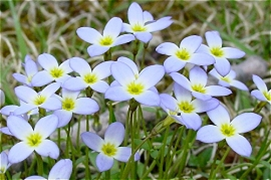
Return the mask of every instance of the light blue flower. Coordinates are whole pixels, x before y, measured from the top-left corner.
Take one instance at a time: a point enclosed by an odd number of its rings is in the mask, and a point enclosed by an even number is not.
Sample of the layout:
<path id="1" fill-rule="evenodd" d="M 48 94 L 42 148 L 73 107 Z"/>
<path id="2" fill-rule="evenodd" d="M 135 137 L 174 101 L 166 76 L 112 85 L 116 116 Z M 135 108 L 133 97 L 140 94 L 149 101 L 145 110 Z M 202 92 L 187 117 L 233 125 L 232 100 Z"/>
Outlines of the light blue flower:
<path id="1" fill-rule="evenodd" d="M 253 90 L 250 94 L 256 98 L 261 101 L 265 101 L 269 103 L 270 105 L 271 103 L 271 89 L 269 90 L 268 90 L 266 85 L 264 81 L 257 75 L 253 75 L 252 78 L 254 83 L 258 89 Z"/>
<path id="2" fill-rule="evenodd" d="M 4 151 L 0 153 L 0 175 L 5 173 L 7 169 L 11 166 L 11 164 L 8 160 L 8 156 L 6 152 L 4 152 Z"/>

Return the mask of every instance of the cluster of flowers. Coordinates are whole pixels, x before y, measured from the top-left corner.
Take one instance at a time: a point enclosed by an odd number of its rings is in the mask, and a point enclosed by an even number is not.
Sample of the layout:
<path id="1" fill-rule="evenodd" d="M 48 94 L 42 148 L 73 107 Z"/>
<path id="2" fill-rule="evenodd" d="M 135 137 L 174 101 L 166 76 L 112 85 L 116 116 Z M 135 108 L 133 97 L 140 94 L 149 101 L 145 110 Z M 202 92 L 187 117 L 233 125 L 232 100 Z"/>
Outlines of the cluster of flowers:
<path id="1" fill-rule="evenodd" d="M 231 70 L 229 59 L 241 58 L 246 54 L 236 48 L 222 47 L 222 40 L 218 32 L 210 31 L 205 34 L 207 45 L 202 44 L 201 36 L 194 35 L 184 38 L 178 46 L 170 42 L 164 42 L 155 49 L 158 53 L 169 56 L 162 65 L 151 65 L 140 70 L 134 61 L 126 57 L 120 57 L 115 61 L 108 59 L 92 68 L 87 61 L 79 57 L 72 57 L 59 65 L 55 57 L 47 53 L 39 55 L 36 62 L 26 55 L 24 66 L 25 74 L 13 74 L 14 79 L 23 84 L 15 88 L 15 93 L 20 101 L 20 105 L 6 105 L 1 110 L 1 114 L 7 116 L 7 127 L 0 128 L 2 133 L 18 138 L 21 142 L 14 145 L 9 151 L 8 156 L 5 152 L 1 153 L 0 173 L 4 173 L 10 165 L 24 160 L 34 151 L 42 156 L 48 156 L 54 159 L 58 159 L 60 153 L 59 148 L 52 140 L 47 139 L 56 129 L 66 126 L 72 118 L 73 114 L 88 115 L 98 112 L 100 108 L 97 102 L 89 96 L 84 96 L 82 92 L 89 89 L 96 92 L 104 94 L 105 99 L 118 102 L 127 101 L 133 99 L 142 105 L 161 107 L 177 122 L 189 129 L 197 130 L 197 139 L 203 142 L 212 143 L 225 139 L 230 147 L 237 153 L 243 156 L 250 156 L 252 150 L 249 141 L 239 134 L 247 132 L 258 126 L 262 117 L 254 113 L 242 113 L 230 121 L 230 116 L 227 110 L 219 100 L 213 97 L 226 96 L 231 94 L 230 86 L 246 91 L 249 91 L 245 84 L 235 80 L 235 72 Z M 91 44 L 86 50 L 91 57 L 105 54 L 112 47 L 136 40 L 147 44 L 152 38 L 152 32 L 164 29 L 173 23 L 170 16 L 155 20 L 148 11 L 143 11 L 137 3 L 132 3 L 128 10 L 128 17 L 129 23 L 123 23 L 120 18 L 114 17 L 107 22 L 102 34 L 93 28 L 87 27 L 78 28 L 76 32 L 80 38 Z M 118 122 L 110 124 L 103 139 L 93 132 L 85 132 L 81 134 L 82 141 L 90 148 L 99 153 L 96 159 L 96 165 L 100 171 L 105 171 L 113 167 L 113 159 L 124 162 L 128 161 L 132 153 L 131 147 L 119 147 L 123 141 L 125 134 L 124 126 Z M 57 162 L 50 172 L 49 178 L 69 178 L 72 170 L 72 162 L 68 159 L 64 159 Z M 261 101 L 271 102 L 271 93 L 259 76 L 253 74 L 253 80 L 258 88 L 250 93 Z M 167 73 L 174 81 L 173 94 L 159 93 L 155 86 Z M 219 85 L 207 85 L 208 73 L 207 68 L 211 65 L 215 68 L 208 72 L 219 80 Z M 200 113 L 206 113 L 214 124 L 201 127 L 202 121 Z M 33 128 L 28 120 L 35 114 L 42 115 Z M 189 79 L 179 72 L 185 69 L 187 63 L 192 67 L 189 72 Z M 109 85 L 106 79 L 111 75 L 114 79 Z M 140 158 L 137 152 L 134 157 L 135 161 Z M 27 179 L 38 178 L 37 176 L 32 176 Z M 123 31 L 129 33 L 120 35 Z"/>

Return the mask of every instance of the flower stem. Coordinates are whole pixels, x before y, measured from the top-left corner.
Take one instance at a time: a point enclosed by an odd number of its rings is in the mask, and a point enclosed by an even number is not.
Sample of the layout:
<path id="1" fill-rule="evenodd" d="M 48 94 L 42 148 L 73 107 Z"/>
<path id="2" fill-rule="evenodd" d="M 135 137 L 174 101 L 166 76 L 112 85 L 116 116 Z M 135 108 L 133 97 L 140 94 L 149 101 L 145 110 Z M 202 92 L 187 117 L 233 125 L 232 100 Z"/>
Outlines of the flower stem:
<path id="1" fill-rule="evenodd" d="M 260 112 L 263 107 L 268 103 L 266 102 L 262 101 L 258 103 L 255 107 L 253 111 L 253 112 L 258 113 Z"/>
<path id="2" fill-rule="evenodd" d="M 43 161 L 41 156 L 35 151 L 36 156 L 37 160 L 38 170 L 38 175 L 42 176 L 43 174 Z"/>

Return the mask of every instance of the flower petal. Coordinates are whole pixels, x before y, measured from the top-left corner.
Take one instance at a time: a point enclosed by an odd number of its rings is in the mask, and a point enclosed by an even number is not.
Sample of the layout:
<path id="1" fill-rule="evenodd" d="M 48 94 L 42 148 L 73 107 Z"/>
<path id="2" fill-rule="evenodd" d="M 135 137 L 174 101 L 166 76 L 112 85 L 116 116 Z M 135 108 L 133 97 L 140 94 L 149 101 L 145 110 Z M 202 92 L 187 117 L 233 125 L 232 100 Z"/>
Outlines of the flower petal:
<path id="1" fill-rule="evenodd" d="M 140 7 L 138 3 L 134 2 L 129 6 L 128 11 L 128 20 L 131 25 L 138 23 L 142 24 L 144 23 L 143 20 L 143 12 L 141 7 Z"/>
<path id="2" fill-rule="evenodd" d="M 148 43 L 152 38 L 152 34 L 148 32 L 138 32 L 134 34 L 136 38 L 137 39 L 145 43 Z"/>
<path id="3" fill-rule="evenodd" d="M 61 110 L 54 111 L 54 113 L 52 113 L 58 117 L 58 123 L 57 128 L 63 127 L 67 125 L 70 121 L 72 117 L 72 112 L 64 110 L 61 109 Z"/>
<path id="4" fill-rule="evenodd" d="M 263 101 L 267 101 L 267 99 L 263 94 L 261 91 L 257 90 L 253 90 L 251 93 L 251 95 L 258 99 L 258 100 Z"/>
<path id="5" fill-rule="evenodd" d="M 184 48 L 190 52 L 191 53 L 193 53 L 198 49 L 202 42 L 202 38 L 200 36 L 196 35 L 193 35 L 189 36 L 183 39 L 180 44 L 180 48 Z"/>
<path id="6" fill-rule="evenodd" d="M 112 46 L 112 47 L 115 46 L 123 44 L 125 44 L 134 40 L 135 40 L 135 36 L 131 34 L 123 34 L 125 35 L 121 35 L 115 39 L 115 41 Z"/>
<path id="7" fill-rule="evenodd" d="M 204 126 L 200 128 L 197 132 L 196 139 L 202 142 L 207 143 L 213 143 L 218 142 L 224 139 L 224 137 L 218 127 L 213 125 L 206 125 L 208 126 Z"/>
<path id="8" fill-rule="evenodd" d="M 135 79 L 135 76 L 132 70 L 127 64 L 120 62 L 116 62 L 111 65 L 111 69 L 112 75 L 115 79 L 116 80 L 123 86 L 127 85 L 129 83 Z"/>
<path id="9" fill-rule="evenodd" d="M 222 50 L 224 51 L 226 59 L 227 58 L 232 59 L 243 58 L 241 57 L 245 56 L 245 52 L 242 51 L 236 48 L 228 47 L 223 47 Z"/>
<path id="10" fill-rule="evenodd" d="M 27 76 L 17 73 L 13 73 L 12 75 L 15 80 L 21 83 L 29 85 L 31 84 L 27 81 Z"/>
<path id="11" fill-rule="evenodd" d="M 145 92 L 141 94 L 134 97 L 136 100 L 137 101 L 142 104 L 148 106 L 159 106 L 160 102 L 160 98 L 158 94 L 151 90 L 146 90 Z"/>
<path id="12" fill-rule="evenodd" d="M 115 160 L 111 157 L 109 157 L 101 153 L 99 154 L 98 155 L 96 159 L 96 164 L 100 172 L 106 171 L 110 169 L 111 168 L 112 168 L 114 161 Z"/>
<path id="13" fill-rule="evenodd" d="M 215 62 L 215 61 L 214 57 L 208 54 L 204 53 L 196 53 L 192 54 L 192 55 L 189 61 L 189 62 L 199 66 L 208 65 L 214 64 Z"/>
<path id="14" fill-rule="evenodd" d="M 30 176 L 24 179 L 25 180 L 48 180 L 46 178 L 39 176 L 33 175 L 35 176 Z"/>
<path id="15" fill-rule="evenodd" d="M 131 99 L 133 96 L 126 91 L 122 86 L 111 86 L 113 87 L 109 87 L 105 93 L 105 99 L 109 99 L 113 101 L 125 101 Z"/>
<path id="16" fill-rule="evenodd" d="M 191 92 L 179 85 L 180 84 L 174 83 L 173 87 L 174 93 L 175 96 L 178 102 L 182 102 L 184 101 L 191 102 L 192 98 Z"/>
<path id="17" fill-rule="evenodd" d="M 110 19 L 107 23 L 105 27 L 103 32 L 103 36 L 113 36 L 111 37 L 116 38 L 120 33 L 122 29 L 122 21 L 121 19 L 117 17 L 114 17 Z"/>
<path id="18" fill-rule="evenodd" d="M 25 140 L 29 134 L 33 132 L 33 130 L 30 124 L 25 120 L 22 117 L 18 116 L 9 116 L 7 120 L 7 127 L 8 127 L 10 132 L 17 138 L 21 140 Z"/>
<path id="19" fill-rule="evenodd" d="M 94 44 L 98 43 L 99 39 L 103 38 L 102 37 L 102 36 L 96 29 L 88 27 L 81 27 L 76 30 L 77 35 L 83 40 L 89 43 Z"/>
<path id="20" fill-rule="evenodd" d="M 144 88 L 148 89 L 156 85 L 163 77 L 165 73 L 164 67 L 161 65 L 151 65 L 146 67 L 141 71 L 137 80 L 138 82 L 142 82 L 144 84 Z"/>
<path id="21" fill-rule="evenodd" d="M 191 84 L 199 85 L 199 84 L 204 86 L 208 83 L 207 82 L 208 77 L 206 72 L 201 68 L 197 66 L 195 66 L 190 70 L 189 74 L 189 78 L 191 82 Z"/>
<path id="22" fill-rule="evenodd" d="M 49 156 L 50 157 L 53 159 L 57 159 L 59 156 L 59 154 L 60 152 L 58 147 L 53 141 L 46 139 L 44 140 L 43 140 L 39 146 L 35 148 L 35 151 L 42 156 L 47 157 Z"/>
<path id="23" fill-rule="evenodd" d="M 146 27 L 149 33 L 150 32 L 159 31 L 166 28 L 172 24 L 174 22 L 168 17 L 164 17 L 159 19 L 158 20 L 147 24 Z"/>
<path id="24" fill-rule="evenodd" d="M 115 122 L 109 125 L 109 126 L 105 132 L 104 138 L 105 142 L 109 142 L 114 144 L 115 146 L 119 146 L 123 141 L 125 133 L 125 130 L 123 124 L 119 122 Z"/>
<path id="25" fill-rule="evenodd" d="M 179 47 L 175 44 L 171 42 L 166 42 L 162 43 L 158 46 L 157 46 L 155 50 L 159 53 L 161 54 L 170 55 L 168 56 L 174 55 L 175 55 L 175 54 L 179 49 Z"/>
<path id="26" fill-rule="evenodd" d="M 40 92 L 40 95 L 43 95 L 48 98 L 48 97 L 52 97 L 50 96 L 52 95 L 60 88 L 60 84 L 58 83 L 52 83 L 48 85 Z"/>
<path id="27" fill-rule="evenodd" d="M 42 53 L 44 54 L 39 55 L 37 59 L 42 68 L 43 68 L 48 71 L 52 70 L 51 69 L 51 68 L 58 67 L 58 63 L 55 57 L 50 54 L 46 53 Z"/>
<path id="28" fill-rule="evenodd" d="M 46 116 L 40 119 L 36 124 L 34 130 L 34 132 L 40 133 L 44 139 L 51 135 L 55 130 L 56 130 L 58 122 L 58 117 L 54 115 L 50 115 Z"/>
<path id="29" fill-rule="evenodd" d="M 244 113 L 237 116 L 233 119 L 231 123 L 236 129 L 238 133 L 243 133 L 248 132 L 254 129 L 260 124 L 262 117 L 260 115 L 253 113 Z"/>
<path id="30" fill-rule="evenodd" d="M 209 47 L 222 47 L 222 40 L 218 31 L 209 31 L 205 33 L 206 40 Z"/>
<path id="31" fill-rule="evenodd" d="M 228 144 L 232 149 L 233 150 L 238 154 L 242 156 L 250 157 L 249 156 L 251 155 L 252 149 L 251 145 L 250 144 L 247 139 L 242 136 L 238 134 L 237 134 L 234 136 L 226 138 L 226 140 Z"/>
<path id="32" fill-rule="evenodd" d="M 172 111 L 174 111 L 178 108 L 176 99 L 171 96 L 171 95 L 163 93 L 164 94 L 160 94 L 160 99 L 161 107 L 164 108 L 168 109 Z"/>
<path id="33" fill-rule="evenodd" d="M 122 56 L 118 58 L 117 61 L 120 62 L 124 63 L 130 67 L 134 74 L 139 74 L 138 66 L 135 64 L 135 62 L 130 59 L 126 57 L 125 57 Z"/>
<path id="34" fill-rule="evenodd" d="M 78 57 L 74 57 L 69 59 L 69 64 L 72 70 L 78 73 L 79 73 L 80 76 L 84 76 L 86 74 L 90 73 L 92 71 L 90 66 L 87 61 L 82 58 Z"/>
<path id="35" fill-rule="evenodd" d="M 189 113 L 182 113 L 182 119 L 187 129 L 191 129 L 195 130 L 195 131 L 199 129 L 202 123 L 202 121 L 199 115 L 195 113 L 187 114 Z"/>
<path id="36" fill-rule="evenodd" d="M 216 63 L 214 64 L 215 68 L 217 71 L 221 76 L 225 76 L 230 72 L 231 68 L 231 66 L 229 62 L 226 58 L 216 58 Z"/>
<path id="37" fill-rule="evenodd" d="M 267 87 L 263 80 L 257 75 L 253 74 L 252 77 L 254 83 L 261 92 L 263 92 L 267 91 Z"/>
<path id="38" fill-rule="evenodd" d="M 102 46 L 94 44 L 92 45 L 87 48 L 87 50 L 88 54 L 92 57 L 104 54 L 105 52 L 109 50 L 110 47 L 108 46 Z"/>
<path id="39" fill-rule="evenodd" d="M 197 99 L 195 99 L 192 103 L 196 109 L 194 110 L 198 113 L 206 112 L 214 109 L 220 104 L 218 100 L 214 98 L 212 98 L 212 99 L 204 101 Z"/>
<path id="40" fill-rule="evenodd" d="M 29 147 L 25 142 L 20 142 L 16 144 L 10 149 L 8 156 L 8 161 L 12 164 L 20 162 L 26 159 L 34 150 L 34 149 Z"/>
<path id="41" fill-rule="evenodd" d="M 219 127 L 220 127 L 221 124 L 226 123 L 230 123 L 230 116 L 227 110 L 221 105 L 219 105 L 219 106 L 212 110 L 207 112 L 207 114 L 212 122 Z"/>
<path id="42" fill-rule="evenodd" d="M 116 160 L 123 162 L 128 162 L 128 161 L 132 154 L 132 151 L 130 147 L 119 147 L 117 153 L 114 157 Z"/>
<path id="43" fill-rule="evenodd" d="M 71 77 L 69 78 L 63 83 L 62 87 L 68 90 L 73 91 L 80 91 L 84 89 L 88 86 L 86 82 L 85 84 L 85 81 L 80 77 Z"/>
<path id="44" fill-rule="evenodd" d="M 69 159 L 63 159 L 59 161 L 58 161 L 52 168 L 50 171 L 48 178 L 49 179 L 62 179 L 62 180 L 66 179 L 68 180 L 70 178 L 72 171 L 72 161 Z"/>
<path id="45" fill-rule="evenodd" d="M 95 73 L 98 77 L 99 79 L 103 79 L 111 75 L 111 66 L 113 62 L 114 61 L 107 61 L 103 62 L 95 66 L 94 70 L 93 68 L 93 73 Z"/>
<path id="46" fill-rule="evenodd" d="M 81 135 L 82 141 L 91 149 L 97 152 L 101 152 L 101 149 L 104 142 L 104 140 L 99 136 L 95 133 L 89 132 L 83 132 Z"/>
<path id="47" fill-rule="evenodd" d="M 241 90 L 248 91 L 249 90 L 247 86 L 243 83 L 239 81 L 235 80 L 233 80 L 230 85 Z"/>
<path id="48" fill-rule="evenodd" d="M 47 110 L 52 110 L 52 111 L 56 110 L 61 109 L 62 104 L 60 100 L 58 98 L 54 97 L 51 97 L 49 98 L 42 104 L 39 106 Z"/>
<path id="49" fill-rule="evenodd" d="M 98 82 L 91 85 L 90 86 L 93 90 L 101 93 L 105 93 L 106 91 L 109 87 L 109 86 L 106 81 L 100 80 L 102 81 L 98 81 Z"/>
<path id="50" fill-rule="evenodd" d="M 187 78 L 181 74 L 176 72 L 171 72 L 173 73 L 170 73 L 171 78 L 175 81 L 174 82 L 178 83 L 180 85 L 184 88 L 190 91 L 192 90 L 191 87 L 189 80 Z"/>
<path id="51" fill-rule="evenodd" d="M 212 86 L 207 86 L 206 89 L 206 94 L 208 94 L 212 96 L 226 96 L 232 93 L 233 92 L 229 89 L 228 88 L 216 85 L 210 85 Z"/>
<path id="52" fill-rule="evenodd" d="M 44 70 L 42 71 L 40 71 L 34 75 L 31 81 L 32 86 L 39 87 L 46 85 L 53 81 L 54 79 L 50 74 L 48 71 Z"/>
<path id="53" fill-rule="evenodd" d="M 30 77 L 37 73 L 38 72 L 38 68 L 36 62 L 31 59 L 28 55 L 26 56 L 25 61 L 25 72 L 28 77 L 30 76 Z M 27 57 L 28 56 L 28 59 Z"/>
<path id="54" fill-rule="evenodd" d="M 176 72 L 182 69 L 186 64 L 186 62 L 179 59 L 174 56 L 171 56 L 169 57 L 165 60 L 163 65 L 165 69 L 166 73 Z"/>
<path id="55" fill-rule="evenodd" d="M 74 109 L 73 112 L 79 114 L 85 115 L 92 114 L 98 111 L 99 110 L 99 106 L 97 102 L 94 100 L 90 98 L 85 97 L 81 97 L 83 98 L 80 98 L 76 100 L 76 104 Z"/>
<path id="56" fill-rule="evenodd" d="M 37 96 L 37 92 L 32 89 L 32 88 L 25 86 L 17 86 L 19 87 L 15 87 L 15 90 L 14 88 L 16 96 L 21 100 L 27 103 L 30 102 L 31 102 L 31 100 Z"/>

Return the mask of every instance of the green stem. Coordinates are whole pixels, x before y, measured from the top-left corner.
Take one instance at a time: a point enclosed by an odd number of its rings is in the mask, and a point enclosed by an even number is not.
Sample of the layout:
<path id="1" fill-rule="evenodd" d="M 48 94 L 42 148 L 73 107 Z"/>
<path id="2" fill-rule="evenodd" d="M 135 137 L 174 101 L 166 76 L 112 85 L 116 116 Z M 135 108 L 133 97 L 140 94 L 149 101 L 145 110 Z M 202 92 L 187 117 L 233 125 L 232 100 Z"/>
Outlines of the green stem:
<path id="1" fill-rule="evenodd" d="M 111 47 L 106 53 L 105 51 L 104 57 L 104 61 L 112 60 L 112 52 Z"/>
<path id="2" fill-rule="evenodd" d="M 140 68 L 141 66 L 141 69 L 143 69 L 145 65 L 145 59 L 146 53 L 149 43 L 149 42 L 145 44 L 144 43 L 144 48 L 141 61 L 140 66 L 141 64 Z"/>
<path id="3" fill-rule="evenodd" d="M 162 179 L 164 171 L 163 169 L 164 167 L 164 162 L 165 158 L 164 154 L 166 145 L 166 143 L 169 133 L 169 125 L 166 129 L 164 137 L 162 144 L 162 147 L 159 149 L 161 149 L 159 153 L 160 155 L 159 170 L 159 179 Z"/>
<path id="4" fill-rule="evenodd" d="M 152 161 L 151 165 L 149 167 L 146 172 L 142 175 L 141 179 L 145 179 L 146 176 L 148 176 L 148 174 L 152 171 L 155 166 L 157 162 L 155 159 L 154 161 Z"/>
<path id="5" fill-rule="evenodd" d="M 110 169 L 106 171 L 105 172 L 105 179 L 109 179 L 107 180 L 111 179 L 110 176 Z"/>
<path id="6" fill-rule="evenodd" d="M 86 172 L 85 176 L 87 180 L 90 180 L 91 176 L 90 178 L 89 163 L 89 149 L 90 148 L 86 147 L 86 152 L 85 150 L 86 155 L 85 164 L 86 171 L 85 174 Z M 89 129 L 89 117 L 90 116 L 86 115 L 86 130 L 88 133 Z"/>
<path id="7" fill-rule="evenodd" d="M 36 156 L 37 160 L 38 170 L 38 175 L 43 176 L 43 161 L 41 156 L 35 151 Z"/>
<path id="8" fill-rule="evenodd" d="M 259 113 L 262 109 L 267 103 L 268 102 L 262 101 L 258 103 L 255 107 L 253 111 L 253 112 L 258 113 Z"/>
<path id="9" fill-rule="evenodd" d="M 4 173 L 0 173 L 0 180 L 6 180 L 5 175 Z"/>

